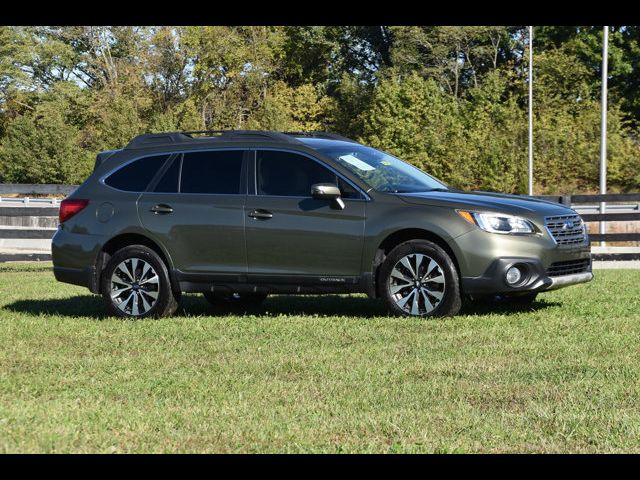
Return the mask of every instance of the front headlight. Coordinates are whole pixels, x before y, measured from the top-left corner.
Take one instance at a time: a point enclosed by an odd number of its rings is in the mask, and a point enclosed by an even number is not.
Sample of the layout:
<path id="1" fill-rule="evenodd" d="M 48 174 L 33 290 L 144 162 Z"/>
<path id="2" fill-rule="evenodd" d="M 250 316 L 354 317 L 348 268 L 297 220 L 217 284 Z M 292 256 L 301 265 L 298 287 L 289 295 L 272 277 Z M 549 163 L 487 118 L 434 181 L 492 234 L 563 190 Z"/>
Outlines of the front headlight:
<path id="1" fill-rule="evenodd" d="M 531 222 L 521 217 L 513 216 L 504 214 L 466 211 L 457 209 L 457 213 L 468 222 L 488 232 L 506 234 L 520 234 L 535 233 L 535 228 Z"/>

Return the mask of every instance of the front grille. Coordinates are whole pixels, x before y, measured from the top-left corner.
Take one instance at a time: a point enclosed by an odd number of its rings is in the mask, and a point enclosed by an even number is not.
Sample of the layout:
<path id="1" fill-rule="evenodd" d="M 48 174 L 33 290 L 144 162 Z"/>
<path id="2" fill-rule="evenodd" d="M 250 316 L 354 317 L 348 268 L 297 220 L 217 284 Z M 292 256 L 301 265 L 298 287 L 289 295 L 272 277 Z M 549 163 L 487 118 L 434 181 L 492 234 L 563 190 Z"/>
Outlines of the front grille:
<path id="1" fill-rule="evenodd" d="M 578 245 L 586 242 L 586 228 L 580 216 L 576 214 L 571 215 L 553 216 L 545 218 L 545 226 L 558 245 Z"/>
<path id="2" fill-rule="evenodd" d="M 590 263 L 590 259 L 586 259 L 574 260 L 558 262 L 552 263 L 547 270 L 547 275 L 551 277 L 581 273 L 589 270 Z"/>

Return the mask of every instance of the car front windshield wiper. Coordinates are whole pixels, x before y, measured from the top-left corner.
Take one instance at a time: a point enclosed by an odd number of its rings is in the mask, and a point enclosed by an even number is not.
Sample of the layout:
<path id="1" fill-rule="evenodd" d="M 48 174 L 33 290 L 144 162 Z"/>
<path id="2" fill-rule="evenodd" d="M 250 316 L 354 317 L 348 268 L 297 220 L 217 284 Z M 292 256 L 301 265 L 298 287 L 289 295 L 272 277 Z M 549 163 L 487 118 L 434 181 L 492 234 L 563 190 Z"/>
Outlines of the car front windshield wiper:
<path id="1" fill-rule="evenodd" d="M 393 193 L 417 193 L 436 192 L 443 192 L 450 191 L 450 189 L 443 187 L 439 187 L 435 188 L 422 190 L 394 190 Z"/>
<path id="2" fill-rule="evenodd" d="M 398 194 L 411 193 L 421 193 L 438 191 L 445 192 L 447 191 L 451 191 L 451 189 L 444 187 L 436 187 L 436 188 L 421 190 L 394 189 L 386 190 L 380 190 L 381 192 Z"/>

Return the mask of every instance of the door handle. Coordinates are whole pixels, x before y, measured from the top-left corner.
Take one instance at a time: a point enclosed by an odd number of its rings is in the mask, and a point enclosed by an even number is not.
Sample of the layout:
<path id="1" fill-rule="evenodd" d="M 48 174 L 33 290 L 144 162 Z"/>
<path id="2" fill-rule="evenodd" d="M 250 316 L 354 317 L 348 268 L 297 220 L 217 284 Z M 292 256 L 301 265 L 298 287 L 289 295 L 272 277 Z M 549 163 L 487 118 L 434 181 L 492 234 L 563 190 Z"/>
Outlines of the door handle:
<path id="1" fill-rule="evenodd" d="M 169 214 L 173 213 L 173 209 L 171 206 L 164 204 L 158 204 L 151 208 L 150 211 L 156 214 Z"/>
<path id="2" fill-rule="evenodd" d="M 264 220 L 271 219 L 274 215 L 270 212 L 265 210 L 257 209 L 258 210 L 254 210 L 247 215 L 250 217 L 256 219 Z"/>

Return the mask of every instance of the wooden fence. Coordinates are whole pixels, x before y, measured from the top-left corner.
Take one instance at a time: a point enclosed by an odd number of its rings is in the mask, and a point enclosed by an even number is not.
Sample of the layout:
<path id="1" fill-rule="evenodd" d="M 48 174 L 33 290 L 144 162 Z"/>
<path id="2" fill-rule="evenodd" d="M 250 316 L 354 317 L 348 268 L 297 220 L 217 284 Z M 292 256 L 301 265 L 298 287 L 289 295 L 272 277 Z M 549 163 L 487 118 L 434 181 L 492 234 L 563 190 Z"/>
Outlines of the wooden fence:
<path id="1" fill-rule="evenodd" d="M 78 185 L 39 184 L 4 184 L 0 183 L 0 197 L 4 194 L 35 195 L 61 195 L 65 196 L 70 194 Z"/>
<path id="2" fill-rule="evenodd" d="M 3 203 L 2 194 L 36 195 L 53 195 L 60 196 L 67 195 L 75 189 L 76 185 L 37 185 L 15 184 L 0 184 L 0 217 L 58 217 L 58 203 L 42 203 L 40 207 L 30 206 L 29 198 L 5 198 Z M 640 221 L 640 193 L 625 194 L 550 196 L 541 196 L 537 197 L 567 205 L 575 208 L 585 204 L 599 204 L 603 202 L 619 203 L 624 202 L 637 202 L 638 204 L 629 208 L 625 211 L 613 213 L 582 213 L 581 216 L 585 222 L 595 222 Z M 55 232 L 55 228 L 20 227 L 13 228 L 9 226 L 0 226 L 0 239 L 50 239 Z M 598 233 L 590 233 L 590 242 L 640 242 L 640 233 L 619 232 L 602 234 Z M 611 247 L 605 252 L 594 253 L 594 259 L 604 259 L 625 260 L 640 259 L 640 249 L 636 252 L 616 252 L 616 247 Z M 3 206 L 9 202 L 14 203 L 19 200 L 24 206 Z M 32 202 L 48 202 L 41 199 L 33 199 Z"/>
<path id="3" fill-rule="evenodd" d="M 580 213 L 582 219 L 586 222 L 618 222 L 623 221 L 640 222 L 640 193 L 631 193 L 628 194 L 571 195 L 567 196 L 542 196 L 538 197 L 575 208 L 585 204 L 618 203 L 636 202 L 636 206 L 631 206 L 625 211 L 619 211 L 608 213 Z M 590 233 L 589 237 L 591 242 L 640 242 L 640 232 L 614 232 L 610 233 Z M 604 251 L 592 254 L 595 260 L 635 260 L 640 259 L 640 252 L 615 252 L 622 249 L 618 247 L 610 247 Z M 611 209 L 611 204 L 606 207 Z"/>

